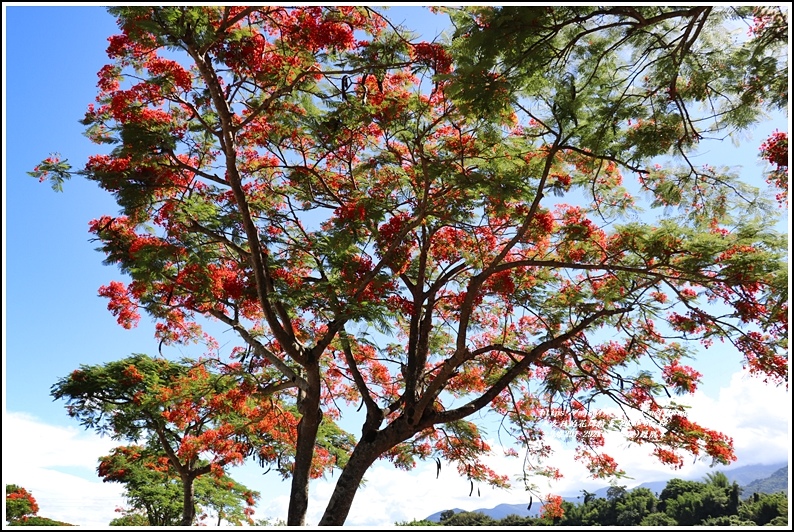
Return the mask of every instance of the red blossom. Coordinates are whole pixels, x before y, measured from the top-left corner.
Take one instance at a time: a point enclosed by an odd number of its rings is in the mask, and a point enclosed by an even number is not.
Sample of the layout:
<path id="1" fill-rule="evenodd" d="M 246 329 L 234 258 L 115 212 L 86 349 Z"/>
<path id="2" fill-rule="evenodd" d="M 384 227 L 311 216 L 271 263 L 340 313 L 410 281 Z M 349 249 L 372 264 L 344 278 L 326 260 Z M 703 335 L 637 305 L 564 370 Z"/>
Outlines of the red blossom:
<path id="1" fill-rule="evenodd" d="M 7 500 L 22 500 L 27 502 L 26 513 L 24 517 L 38 514 L 39 508 L 37 502 L 30 492 L 28 492 L 25 488 L 17 487 L 18 489 L 6 494 Z"/>
<path id="2" fill-rule="evenodd" d="M 124 371 L 123 373 L 128 385 L 133 385 L 142 382 L 144 378 L 138 369 L 133 365 L 129 365 Z"/>
<path id="3" fill-rule="evenodd" d="M 761 157 L 774 166 L 773 170 L 768 174 L 767 181 L 777 187 L 780 191 L 776 198 L 781 202 L 787 201 L 789 181 L 788 161 L 789 157 L 788 142 L 787 133 L 775 130 L 769 138 L 763 142 L 760 149 Z"/>
<path id="4" fill-rule="evenodd" d="M 689 366 L 683 366 L 676 360 L 663 368 L 663 376 L 666 382 L 675 388 L 679 393 L 695 393 L 698 381 L 702 374 Z"/>
<path id="5" fill-rule="evenodd" d="M 413 44 L 412 51 L 417 62 L 426 64 L 432 68 L 438 73 L 445 74 L 452 72 L 452 58 L 442 45 L 435 43 L 420 42 Z"/>
<path id="6" fill-rule="evenodd" d="M 189 72 L 184 69 L 180 64 L 175 61 L 158 57 L 152 59 L 147 62 L 147 67 L 150 73 L 156 76 L 164 76 L 171 77 L 175 85 L 184 91 L 189 91 L 192 86 L 192 77 Z"/>
<path id="7" fill-rule="evenodd" d="M 564 510 L 562 506 L 563 498 L 558 495 L 548 495 L 540 513 L 540 517 L 556 521 L 560 519 L 564 516 Z"/>
<path id="8" fill-rule="evenodd" d="M 140 319 L 140 315 L 137 310 L 137 306 L 132 300 L 130 292 L 123 283 L 116 281 L 112 281 L 109 285 L 103 286 L 98 290 L 100 296 L 109 298 L 108 308 L 117 318 L 118 323 L 124 328 L 129 329 L 137 326 Z"/>
<path id="9" fill-rule="evenodd" d="M 654 454 L 663 464 L 670 465 L 677 469 L 682 467 L 684 463 L 683 458 L 678 454 L 668 449 L 662 448 L 654 448 Z"/>

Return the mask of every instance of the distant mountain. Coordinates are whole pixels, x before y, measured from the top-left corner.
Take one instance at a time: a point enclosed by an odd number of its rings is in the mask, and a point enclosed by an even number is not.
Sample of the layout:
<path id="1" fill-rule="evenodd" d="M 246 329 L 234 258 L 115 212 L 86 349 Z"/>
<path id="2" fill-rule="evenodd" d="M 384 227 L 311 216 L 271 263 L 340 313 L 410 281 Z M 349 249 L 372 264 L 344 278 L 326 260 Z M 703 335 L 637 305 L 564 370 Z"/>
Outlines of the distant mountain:
<path id="1" fill-rule="evenodd" d="M 488 509 L 484 508 L 477 509 L 471 511 L 482 513 L 494 519 L 500 520 L 510 515 L 517 515 L 521 517 L 538 517 L 542 505 L 539 501 L 535 501 L 530 510 L 527 510 L 528 504 L 500 504 L 493 508 Z M 442 512 L 439 511 L 425 518 L 428 521 L 439 522 Z M 563 497 L 564 500 L 574 503 L 577 502 L 577 497 Z M 465 512 L 467 510 L 456 508 L 452 510 L 455 513 Z"/>
<path id="2" fill-rule="evenodd" d="M 524 517 L 538 515 L 540 504 L 534 505 L 533 503 L 533 508 L 529 511 L 527 511 L 527 504 L 501 504 L 487 511 L 487 514 L 494 519 L 502 519 L 512 514 L 518 515 Z"/>
<path id="3" fill-rule="evenodd" d="M 539 508 L 532 508 L 531 512 L 526 509 L 528 505 L 520 504 L 501 504 L 493 508 L 487 509 L 484 508 L 473 510 L 473 512 L 478 512 L 489 516 L 495 519 L 502 519 L 511 514 L 515 514 L 522 517 L 535 516 L 539 514 Z M 439 522 L 443 512 L 439 511 L 425 518 L 428 521 Z M 455 514 L 467 511 L 459 508 L 452 509 Z"/>
<path id="4" fill-rule="evenodd" d="M 776 493 L 782 491 L 788 494 L 788 465 L 777 470 L 768 477 L 761 479 L 756 479 L 742 487 L 742 495 L 745 499 L 755 493 Z"/>
<path id="5" fill-rule="evenodd" d="M 768 465 L 755 464 L 731 469 L 727 469 L 722 471 L 726 476 L 730 482 L 736 481 L 741 486 L 746 485 L 756 480 L 766 478 L 783 468 L 787 470 L 788 464 L 786 462 Z"/>
<path id="6" fill-rule="evenodd" d="M 425 518 L 428 521 L 439 522 L 441 517 L 442 511 L 439 511 Z M 451 510 L 456 514 L 467 511 L 459 508 L 455 508 Z M 485 513 L 489 516 L 490 509 L 486 510 L 475 510 L 480 512 Z"/>
<path id="7" fill-rule="evenodd" d="M 652 492 L 657 495 L 665 488 L 667 483 L 669 479 L 667 480 L 651 481 L 643 483 L 639 485 L 630 489 L 647 488 Z M 606 498 L 609 487 L 604 487 L 599 489 L 594 492 L 595 496 L 601 498 Z M 581 497 L 575 497 L 576 501 L 574 502 L 581 502 Z"/>
<path id="8" fill-rule="evenodd" d="M 736 481 L 742 487 L 745 498 L 754 492 L 765 493 L 772 493 L 783 490 L 787 492 L 788 478 L 788 464 L 784 462 L 779 464 L 765 465 L 757 464 L 722 470 L 730 482 Z M 485 514 L 494 519 L 499 520 L 513 514 L 523 517 L 538 517 L 541 506 L 540 501 L 536 501 L 528 511 L 526 504 L 501 504 L 491 509 L 481 508 L 472 511 Z M 647 488 L 658 496 L 666 486 L 668 481 L 676 476 L 671 476 L 667 479 L 642 483 L 634 488 Z M 563 496 L 564 500 L 574 503 L 582 503 L 582 494 L 573 495 Z M 595 497 L 606 498 L 609 486 L 594 491 Z M 425 520 L 436 522 L 440 521 L 441 511 L 428 515 Z M 467 511 L 455 507 L 452 512 L 457 513 Z M 704 478 L 692 478 L 691 480 L 702 481 Z"/>
<path id="9" fill-rule="evenodd" d="M 750 465 L 729 469 L 715 469 L 715 472 L 721 471 L 727 478 L 729 482 L 737 482 L 740 486 L 744 486 L 752 482 L 763 480 L 774 474 L 778 474 L 781 468 L 785 471 L 782 473 L 784 482 L 787 485 L 787 472 L 788 464 L 784 462 L 780 463 L 767 465 L 758 464 Z M 672 474 L 668 479 L 643 483 L 631 489 L 642 488 L 647 488 L 652 492 L 658 495 L 665 488 L 668 481 L 673 478 L 677 478 Z M 608 486 L 595 491 L 596 497 L 606 497 Z M 689 478 L 687 480 L 703 481 L 705 476 Z"/>

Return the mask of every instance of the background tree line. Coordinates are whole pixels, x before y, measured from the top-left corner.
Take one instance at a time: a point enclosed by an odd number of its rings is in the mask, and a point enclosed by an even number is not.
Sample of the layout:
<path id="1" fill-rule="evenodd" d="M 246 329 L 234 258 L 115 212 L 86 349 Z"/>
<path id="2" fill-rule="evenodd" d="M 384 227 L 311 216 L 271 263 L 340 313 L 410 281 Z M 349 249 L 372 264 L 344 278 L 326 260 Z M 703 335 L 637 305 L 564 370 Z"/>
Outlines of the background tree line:
<path id="1" fill-rule="evenodd" d="M 550 511 L 544 508 L 539 517 L 525 517 L 510 515 L 502 519 L 494 519 L 480 512 L 455 512 L 451 510 L 442 512 L 440 522 L 422 520 L 396 524 L 411 526 L 759 526 L 763 525 L 788 526 L 788 503 L 787 494 L 781 491 L 776 493 L 754 493 L 742 501 L 742 489 L 736 482 L 730 483 L 723 472 L 709 473 L 702 482 L 672 478 L 661 492 L 657 494 L 646 488 L 628 490 L 620 485 L 609 488 L 606 498 L 597 497 L 584 489 L 582 503 L 562 501 L 557 504 L 552 500 Z"/>

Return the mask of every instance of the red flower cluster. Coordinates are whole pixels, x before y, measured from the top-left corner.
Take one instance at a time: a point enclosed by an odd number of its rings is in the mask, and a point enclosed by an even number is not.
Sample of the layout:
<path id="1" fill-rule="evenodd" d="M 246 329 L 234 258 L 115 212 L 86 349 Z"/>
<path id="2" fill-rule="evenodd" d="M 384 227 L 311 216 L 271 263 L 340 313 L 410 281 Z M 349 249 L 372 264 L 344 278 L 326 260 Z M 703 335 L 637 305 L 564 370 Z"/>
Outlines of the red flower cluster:
<path id="1" fill-rule="evenodd" d="M 147 63 L 147 67 L 150 73 L 156 76 L 163 76 L 170 77 L 176 86 L 185 91 L 189 91 L 192 87 L 192 77 L 189 72 L 184 69 L 180 64 L 175 61 L 157 57 L 151 60 Z"/>
<path id="2" fill-rule="evenodd" d="M 282 29 L 282 38 L 289 43 L 293 41 L 315 53 L 325 48 L 348 49 L 352 48 L 356 42 L 354 35 L 353 28 L 344 21 L 333 20 L 324 13 L 325 8 L 318 6 L 313 6 L 280 13 L 280 25 Z M 352 13 L 348 7 L 348 15 Z"/>
<path id="3" fill-rule="evenodd" d="M 382 257 L 389 253 L 393 253 L 393 257 L 388 265 L 393 270 L 396 275 L 403 273 L 408 266 L 408 260 L 412 251 L 415 246 L 414 242 L 409 240 L 411 236 L 405 235 L 402 239 L 398 241 L 400 234 L 404 229 L 406 224 L 411 220 L 411 216 L 407 213 L 402 212 L 394 215 L 388 222 L 381 225 L 378 229 L 378 239 L 379 253 Z"/>
<path id="4" fill-rule="evenodd" d="M 788 158 L 789 154 L 787 133 L 776 130 L 761 146 L 760 150 L 762 158 L 775 166 L 768 176 L 767 181 L 776 186 L 781 191 L 777 196 L 778 201 L 782 202 L 787 199 L 788 187 Z"/>
<path id="5" fill-rule="evenodd" d="M 755 7 L 753 13 L 753 24 L 748 31 L 749 35 L 753 36 L 757 38 L 762 36 L 765 31 L 769 28 L 773 29 L 786 25 L 786 20 L 785 16 L 779 7 L 765 6 Z"/>
<path id="6" fill-rule="evenodd" d="M 109 298 L 108 309 L 116 317 L 119 324 L 126 329 L 130 329 L 136 326 L 140 319 L 140 315 L 137 310 L 137 305 L 132 301 L 130 293 L 123 283 L 113 280 L 110 284 L 100 287 L 99 292 L 100 296 Z"/>
<path id="7" fill-rule="evenodd" d="M 727 464 L 737 459 L 734 453 L 732 439 L 719 432 L 707 429 L 681 415 L 676 414 L 671 417 L 667 424 L 668 432 L 664 438 L 665 443 L 684 449 L 696 456 L 701 453 L 701 444 L 706 453 L 719 463 Z"/>
<path id="8" fill-rule="evenodd" d="M 564 510 L 562 506 L 563 498 L 558 495 L 548 495 L 546 503 L 544 504 L 540 514 L 541 518 L 554 520 L 562 518 L 564 514 Z"/>
<path id="9" fill-rule="evenodd" d="M 763 142 L 760 149 L 762 157 L 772 164 L 776 165 L 779 169 L 783 167 L 788 167 L 788 144 L 787 133 L 776 130 L 767 140 Z"/>
<path id="10" fill-rule="evenodd" d="M 17 500 L 26 500 L 28 505 L 28 509 L 27 513 L 35 515 L 39 511 L 39 507 L 35 499 L 28 491 L 21 487 L 18 487 L 18 489 L 7 494 L 7 499 L 12 501 Z"/>
<path id="11" fill-rule="evenodd" d="M 666 382 L 678 391 L 682 393 L 694 393 L 697 387 L 697 384 L 702 374 L 689 366 L 681 366 L 677 360 L 663 368 L 663 376 Z"/>
<path id="12" fill-rule="evenodd" d="M 421 42 L 413 45 L 412 49 L 414 58 L 417 62 L 426 64 L 435 70 L 437 73 L 446 74 L 452 72 L 452 59 L 448 52 L 441 45 L 434 43 Z"/>

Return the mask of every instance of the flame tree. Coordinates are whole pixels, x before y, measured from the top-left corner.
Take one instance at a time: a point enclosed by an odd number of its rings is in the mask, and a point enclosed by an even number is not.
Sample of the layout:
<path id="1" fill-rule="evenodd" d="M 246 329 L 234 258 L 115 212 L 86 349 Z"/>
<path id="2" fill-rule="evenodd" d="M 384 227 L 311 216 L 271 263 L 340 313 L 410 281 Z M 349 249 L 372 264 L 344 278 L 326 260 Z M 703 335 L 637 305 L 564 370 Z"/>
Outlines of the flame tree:
<path id="1" fill-rule="evenodd" d="M 134 445 L 114 448 L 110 454 L 99 458 L 98 475 L 106 482 L 115 482 L 123 485 L 129 509 L 116 509 L 124 514 L 114 522 L 119 525 L 134 524 L 133 520 L 143 518 L 146 526 L 178 526 L 182 522 L 183 510 L 183 491 L 180 478 L 171 463 L 169 457 L 153 442 L 148 446 Z M 197 478 L 194 484 L 195 505 L 203 512 L 196 518 L 201 523 L 207 516 L 207 512 L 211 511 L 218 517 L 217 526 L 221 526 L 224 520 L 230 524 L 240 526 L 244 522 L 253 525 L 253 508 L 260 495 L 233 480 L 219 469 L 216 474 L 203 475 Z"/>
<path id="2" fill-rule="evenodd" d="M 73 526 L 67 523 L 43 517 L 37 515 L 39 510 L 38 503 L 31 493 L 24 488 L 14 484 L 6 484 L 5 518 L 7 526 Z"/>
<path id="3" fill-rule="evenodd" d="M 287 476 L 293 465 L 296 420 L 293 406 L 280 404 L 271 395 L 266 403 L 257 399 L 257 382 L 253 378 L 240 382 L 233 367 L 223 366 L 216 370 L 214 361 L 174 361 L 137 354 L 114 362 L 80 367 L 52 386 L 52 397 L 65 400 L 68 413 L 88 429 L 136 444 L 115 448 L 110 455 L 101 458 L 97 473 L 104 481 L 123 483 L 134 510 L 144 511 L 151 526 L 190 525 L 196 522 L 196 507 L 213 508 L 216 514 L 228 520 L 248 520 L 254 504 L 253 492 L 234 482 L 226 475 L 226 469 L 252 456 Z M 350 446 L 344 434 L 326 421 L 317 442 L 318 451 L 345 457 Z M 315 461 L 311 465 L 312 475 L 319 476 L 326 468 L 341 464 Z M 248 507 L 242 508 L 239 500 L 245 500 Z"/>
<path id="4" fill-rule="evenodd" d="M 693 422 L 668 395 L 694 392 L 701 375 L 683 362 L 698 345 L 719 341 L 744 358 L 750 370 L 776 382 L 787 379 L 787 297 L 786 238 L 774 230 L 774 206 L 763 193 L 723 169 L 690 163 L 700 141 L 752 125 L 779 89 L 779 70 L 787 71 L 778 18 L 770 38 L 731 39 L 723 27 L 729 20 L 753 23 L 750 9 L 654 7 L 470 8 L 450 11 L 456 32 L 450 46 L 418 40 L 369 7 L 113 7 L 122 33 L 108 39 L 111 62 L 99 72 L 99 94 L 83 119 L 90 139 L 113 147 L 109 154 L 93 156 L 78 172 L 53 155 L 31 173 L 58 188 L 74 172 L 97 182 L 116 197 L 121 213 L 92 220 L 90 227 L 110 262 L 131 278 L 99 289 L 122 326 L 132 327 L 143 310 L 158 321 L 157 338 L 166 344 L 202 339 L 198 317 L 214 318 L 238 333 L 241 344 L 230 353 L 240 369 L 239 378 L 256 375 L 261 393 L 295 405 L 297 420 L 288 525 L 304 524 L 312 464 L 333 459 L 315 448 L 323 418 L 336 419 L 345 400 L 366 412 L 359 437 L 339 477 L 321 524 L 343 524 L 365 471 L 380 457 L 407 468 L 418 458 L 452 461 L 469 480 L 504 486 L 508 480 L 481 462 L 489 448 L 469 415 L 490 408 L 509 421 L 530 470 L 559 475 L 537 464 L 549 451 L 545 431 L 552 427 L 570 432 L 579 444 L 578 455 L 596 477 L 619 474 L 618 463 L 602 451 L 605 431 L 620 431 L 632 442 L 646 443 L 661 461 L 679 467 L 684 452 L 728 462 L 734 459 L 730 438 Z"/>

